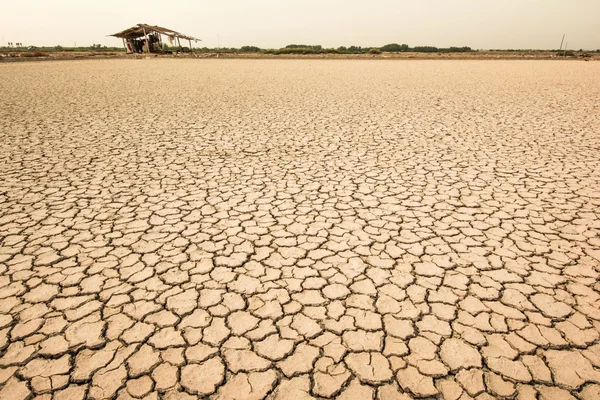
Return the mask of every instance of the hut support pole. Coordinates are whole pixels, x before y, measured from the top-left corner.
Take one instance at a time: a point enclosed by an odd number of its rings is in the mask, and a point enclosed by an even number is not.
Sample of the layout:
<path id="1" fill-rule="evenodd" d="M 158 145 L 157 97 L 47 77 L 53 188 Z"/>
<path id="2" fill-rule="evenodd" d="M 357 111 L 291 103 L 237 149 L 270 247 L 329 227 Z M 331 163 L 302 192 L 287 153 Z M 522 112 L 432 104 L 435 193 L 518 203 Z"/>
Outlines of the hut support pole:
<path id="1" fill-rule="evenodd" d="M 189 45 L 190 53 L 192 53 L 192 48 L 191 39 L 188 39 Z"/>
<path id="2" fill-rule="evenodd" d="M 149 53 L 150 52 L 148 36 L 147 35 L 145 28 L 143 28 L 144 35 L 145 41 L 145 51 Z"/>
<path id="3" fill-rule="evenodd" d="M 177 51 L 181 51 L 182 48 L 180 43 L 180 39 L 178 36 L 177 39 L 179 50 Z"/>
<path id="4" fill-rule="evenodd" d="M 125 40 L 125 38 L 122 38 L 124 47 L 127 55 L 128 52 L 127 47 Z"/>

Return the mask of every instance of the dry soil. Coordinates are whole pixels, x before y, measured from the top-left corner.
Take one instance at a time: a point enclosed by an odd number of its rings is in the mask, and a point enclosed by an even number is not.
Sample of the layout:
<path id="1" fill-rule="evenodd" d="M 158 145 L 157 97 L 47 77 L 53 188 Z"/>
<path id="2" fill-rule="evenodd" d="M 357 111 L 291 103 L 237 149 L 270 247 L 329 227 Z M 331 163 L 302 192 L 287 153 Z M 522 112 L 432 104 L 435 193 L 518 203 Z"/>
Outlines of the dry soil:
<path id="1" fill-rule="evenodd" d="M 146 59 L 0 64 L 0 398 L 13 400 L 239 398 L 299 399 L 308 398 L 379 399 L 440 398 L 599 399 L 600 387 L 600 63 L 548 61 L 442 61 L 190 60 Z"/>

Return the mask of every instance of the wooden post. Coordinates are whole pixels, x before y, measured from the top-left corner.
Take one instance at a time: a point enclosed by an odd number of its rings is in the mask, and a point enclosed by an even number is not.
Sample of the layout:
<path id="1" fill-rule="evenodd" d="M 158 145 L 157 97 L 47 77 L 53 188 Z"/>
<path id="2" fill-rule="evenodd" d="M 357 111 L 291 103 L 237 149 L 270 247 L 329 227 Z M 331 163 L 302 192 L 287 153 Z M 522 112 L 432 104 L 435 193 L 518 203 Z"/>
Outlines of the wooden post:
<path id="1" fill-rule="evenodd" d="M 559 48 L 559 53 L 562 49 L 562 47 L 566 33 L 565 35 L 564 33 L 561 41 L 561 44 Z"/>
<path id="2" fill-rule="evenodd" d="M 189 45 L 190 53 L 192 53 L 192 48 L 191 39 L 188 39 Z"/>
<path id="3" fill-rule="evenodd" d="M 128 54 L 128 51 L 127 46 L 125 40 L 125 38 L 122 38 L 124 47 L 126 51 L 126 54 Z"/>
<path id="4" fill-rule="evenodd" d="M 180 39 L 178 36 L 177 39 L 179 50 L 177 51 L 181 52 L 182 48 L 180 43 Z"/>
<path id="5" fill-rule="evenodd" d="M 567 48 L 568 46 L 568 41 L 567 43 L 566 41 L 565 46 L 563 57 L 566 57 Z"/>
<path id="6" fill-rule="evenodd" d="M 146 27 L 143 27 L 143 31 L 145 40 L 145 48 L 146 52 L 150 53 L 149 42 L 145 28 Z"/>

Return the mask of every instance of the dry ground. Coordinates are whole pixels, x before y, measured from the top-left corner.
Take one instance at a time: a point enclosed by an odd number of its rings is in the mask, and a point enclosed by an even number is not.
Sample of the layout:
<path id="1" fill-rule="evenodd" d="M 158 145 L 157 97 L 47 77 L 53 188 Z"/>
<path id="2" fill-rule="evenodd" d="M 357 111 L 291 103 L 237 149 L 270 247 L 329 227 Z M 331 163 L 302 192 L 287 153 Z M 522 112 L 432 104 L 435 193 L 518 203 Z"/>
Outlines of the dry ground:
<path id="1" fill-rule="evenodd" d="M 356 59 L 364 60 L 379 59 L 407 60 L 409 59 L 446 60 L 541 60 L 600 61 L 600 53 L 576 52 L 563 58 L 563 54 L 554 52 L 534 50 L 535 51 L 478 51 L 463 53 L 426 53 L 410 52 L 396 53 L 384 52 L 379 54 L 275 54 L 236 52 L 223 51 L 219 52 L 203 52 L 171 54 L 128 54 L 124 52 L 104 51 L 93 52 L 53 51 L 45 52 L 41 51 L 33 52 L 0 51 L 0 62 L 23 62 L 57 60 L 113 59 L 178 58 L 214 58 L 237 59 Z"/>
<path id="2" fill-rule="evenodd" d="M 0 399 L 218 398 L 297 399 L 316 397 L 403 399 L 432 396 L 441 398 L 598 399 L 600 394 L 600 63 L 523 61 L 315 61 L 167 60 L 163 59 L 0 64 Z"/>

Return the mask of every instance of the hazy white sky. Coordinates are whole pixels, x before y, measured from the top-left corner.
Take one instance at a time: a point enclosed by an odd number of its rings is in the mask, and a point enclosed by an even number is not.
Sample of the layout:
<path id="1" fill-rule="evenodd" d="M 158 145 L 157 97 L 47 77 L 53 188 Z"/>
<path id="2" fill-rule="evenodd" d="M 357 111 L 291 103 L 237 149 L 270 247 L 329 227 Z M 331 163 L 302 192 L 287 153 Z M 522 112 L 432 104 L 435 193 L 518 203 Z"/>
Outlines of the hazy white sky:
<path id="1" fill-rule="evenodd" d="M 469 46 L 473 48 L 558 48 L 562 34 L 566 32 L 569 48 L 600 49 L 600 0 L 333 0 L 173 0 L 169 1 L 153 0 L 0 0 L 0 34 L 3 46 L 6 42 L 21 42 L 27 45 L 89 45 L 93 43 L 120 46 L 121 40 L 105 36 L 139 23 L 161 25 L 202 39 L 206 47 L 239 47 L 243 45 L 254 45 L 265 48 L 279 48 L 291 43 L 320 44 L 326 47 L 337 47 L 342 45 L 379 46 L 392 42 L 443 47 L 452 46 Z"/>

